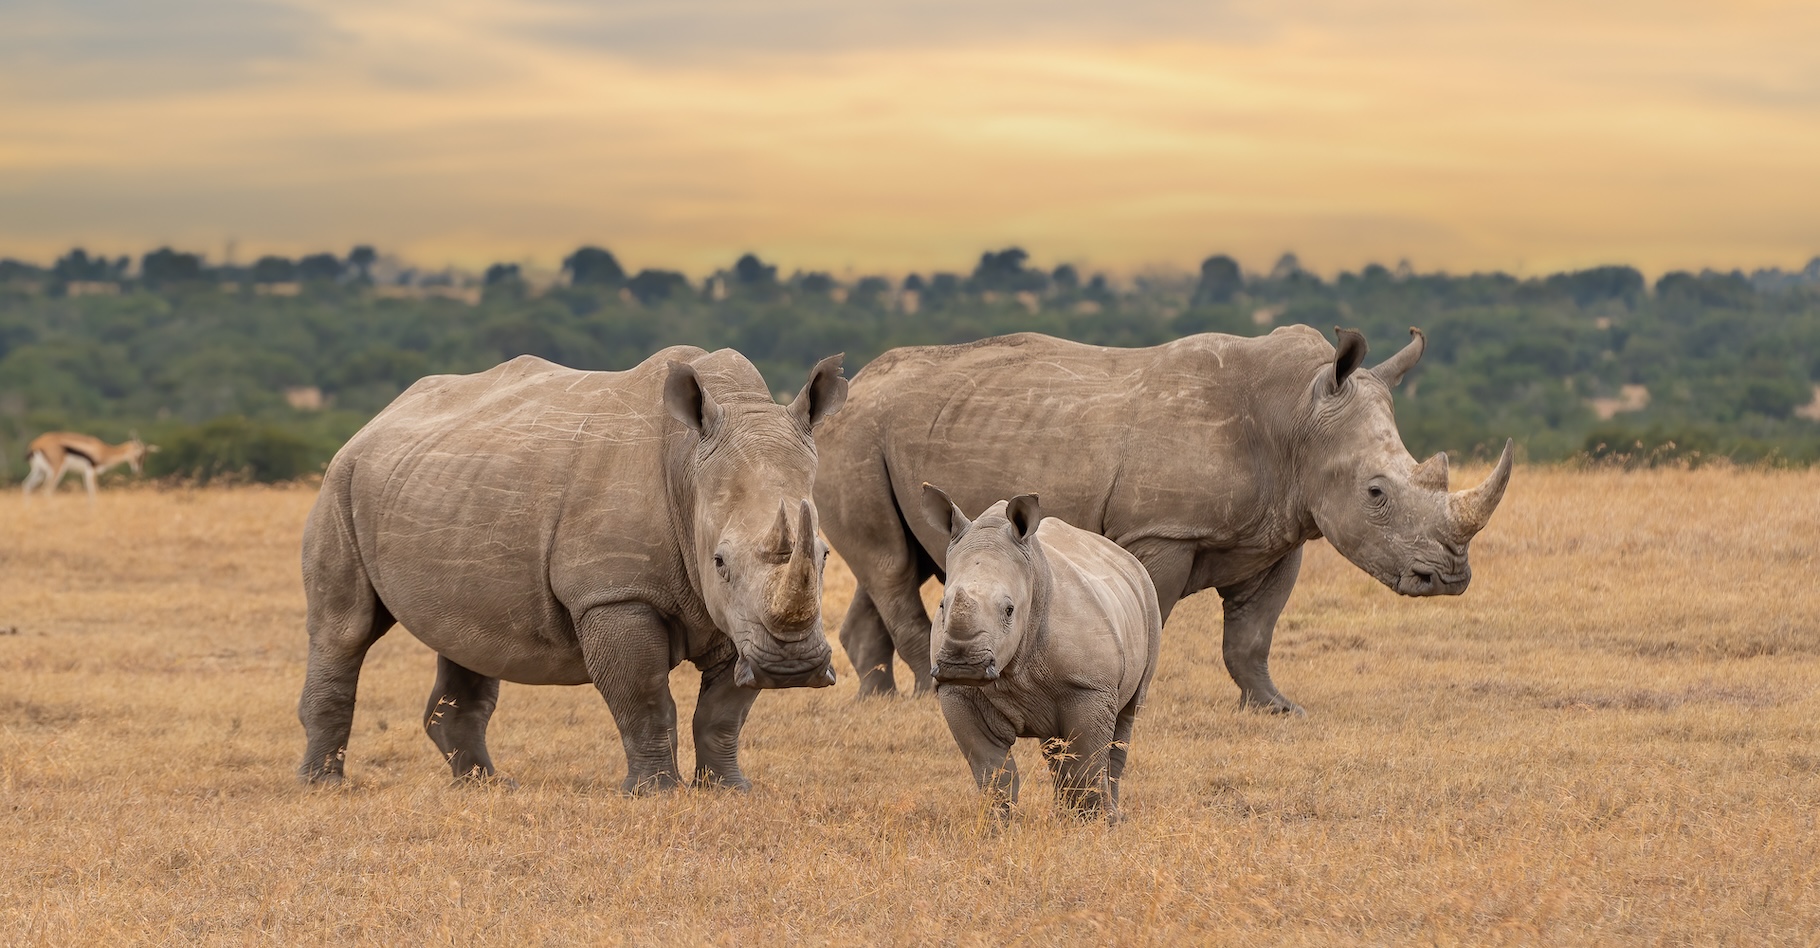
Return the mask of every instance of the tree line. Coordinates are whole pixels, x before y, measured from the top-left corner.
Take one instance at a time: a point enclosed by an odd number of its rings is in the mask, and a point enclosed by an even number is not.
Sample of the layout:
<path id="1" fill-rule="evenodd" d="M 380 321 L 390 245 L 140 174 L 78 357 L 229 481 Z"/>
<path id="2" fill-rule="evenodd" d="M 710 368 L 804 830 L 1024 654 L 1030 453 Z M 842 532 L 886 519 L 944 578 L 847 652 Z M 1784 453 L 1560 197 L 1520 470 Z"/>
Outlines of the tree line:
<path id="1" fill-rule="evenodd" d="M 0 259 L 0 457 L 10 478 L 24 475 L 24 443 L 43 430 L 78 429 L 118 439 L 133 431 L 164 445 L 151 470 L 203 479 L 236 474 L 274 480 L 317 471 L 343 440 L 414 380 L 426 374 L 476 371 L 525 352 L 585 369 L 622 369 L 673 343 L 738 348 L 781 390 L 792 387 L 820 356 L 845 350 L 850 375 L 888 347 L 959 342 L 1027 329 L 1101 345 L 1142 346 L 1207 331 L 1254 335 L 1291 323 L 1359 328 L 1382 357 L 1404 344 L 1410 325 L 1427 332 L 1429 352 L 1397 396 L 1399 424 L 1413 453 L 1487 454 L 1512 435 L 1534 461 L 1588 456 L 1635 464 L 1714 458 L 1806 464 L 1820 459 L 1820 257 L 1800 271 L 1672 272 L 1650 283 L 1634 267 L 1612 266 L 1538 276 L 1426 273 L 1374 264 L 1323 279 L 1286 253 L 1268 272 L 1248 273 L 1229 255 L 1210 256 L 1196 273 L 1145 276 L 1119 282 L 1063 264 L 1041 268 L 1017 247 L 983 253 L 971 271 L 840 278 L 820 270 L 790 273 L 750 253 L 700 280 L 661 268 L 629 271 L 605 247 L 581 247 L 564 259 L 561 280 L 540 287 L 512 263 L 496 263 L 468 287 L 450 275 L 400 268 L 364 245 L 347 252 L 210 265 L 202 255 L 159 247 L 135 261 L 72 251 L 48 265 Z"/>

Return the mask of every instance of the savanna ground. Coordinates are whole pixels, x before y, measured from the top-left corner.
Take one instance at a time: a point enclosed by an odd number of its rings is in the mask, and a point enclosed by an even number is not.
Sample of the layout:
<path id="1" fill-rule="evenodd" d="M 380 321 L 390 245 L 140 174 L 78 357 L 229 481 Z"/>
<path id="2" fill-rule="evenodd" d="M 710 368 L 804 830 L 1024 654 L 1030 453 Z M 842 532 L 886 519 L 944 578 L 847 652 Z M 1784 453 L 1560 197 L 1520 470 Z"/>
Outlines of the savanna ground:
<path id="1" fill-rule="evenodd" d="M 1820 473 L 1715 470 L 1628 473 L 1519 469 L 1503 507 L 1473 547 L 1475 585 L 1461 599 L 1402 600 L 1317 543 L 1278 631 L 1274 671 L 1283 690 L 1310 710 L 1303 719 L 1241 712 L 1219 657 L 1220 602 L 1211 592 L 1187 600 L 1170 620 L 1151 702 L 1139 719 L 1124 793 L 1129 821 L 1112 828 L 1053 815 L 1035 748 L 1021 747 L 1026 806 L 1007 829 L 992 828 L 932 700 L 856 703 L 850 667 L 835 688 L 763 695 L 745 733 L 750 795 L 691 790 L 653 799 L 622 798 L 623 759 L 609 713 L 593 689 L 507 686 L 491 732 L 494 755 L 520 788 L 456 788 L 418 723 L 434 669 L 429 652 L 398 630 L 370 653 L 349 753 L 349 790 L 305 792 L 292 777 L 304 741 L 293 711 L 306 656 L 296 547 L 312 489 L 108 490 L 93 508 L 72 491 L 26 506 L 14 490 L 0 500 L 0 632 L 0 736 L 0 943 L 104 942 L 875 943 L 1679 943 L 1816 944 L 1820 927 Z M 829 569 L 827 612 L 836 627 L 852 584 L 837 560 Z M 673 681 L 686 722 L 697 675 L 685 664 Z"/>

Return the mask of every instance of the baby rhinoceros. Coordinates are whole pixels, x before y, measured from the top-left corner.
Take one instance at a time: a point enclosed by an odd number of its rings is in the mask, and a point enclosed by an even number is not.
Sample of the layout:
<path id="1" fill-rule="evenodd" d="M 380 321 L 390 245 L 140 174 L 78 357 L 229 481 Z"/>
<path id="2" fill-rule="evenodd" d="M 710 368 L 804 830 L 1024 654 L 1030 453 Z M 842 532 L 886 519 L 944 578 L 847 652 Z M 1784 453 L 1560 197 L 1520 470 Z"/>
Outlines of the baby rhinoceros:
<path id="1" fill-rule="evenodd" d="M 1036 496 L 1027 494 L 996 503 L 971 522 L 939 487 L 923 484 L 924 511 L 933 524 L 949 533 L 945 594 L 930 635 L 931 670 L 942 711 L 979 784 L 1003 816 L 1017 799 L 1019 780 L 1011 749 L 1019 737 L 1038 738 L 1054 779 L 1059 804 L 1079 815 L 1118 818 L 1118 794 L 1135 716 L 1144 698 L 1158 658 L 1161 620 L 1154 584 L 1138 559 L 1108 539 L 1041 514 Z"/>

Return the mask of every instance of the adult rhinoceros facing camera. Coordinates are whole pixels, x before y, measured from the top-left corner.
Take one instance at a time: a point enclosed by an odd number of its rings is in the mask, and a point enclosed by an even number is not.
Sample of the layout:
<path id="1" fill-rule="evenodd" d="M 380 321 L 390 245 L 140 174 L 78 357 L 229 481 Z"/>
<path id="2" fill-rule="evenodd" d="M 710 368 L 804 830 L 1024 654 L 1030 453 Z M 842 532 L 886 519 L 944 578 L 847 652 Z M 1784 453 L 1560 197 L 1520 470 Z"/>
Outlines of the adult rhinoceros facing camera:
<path id="1" fill-rule="evenodd" d="M 1510 443 L 1489 479 L 1472 489 L 1449 493 L 1445 454 L 1419 463 L 1408 454 L 1395 427 L 1390 391 L 1423 354 L 1423 335 L 1374 369 L 1362 369 L 1366 343 L 1359 333 L 1339 329 L 1337 348 L 1307 326 L 1291 326 L 1257 339 L 1205 333 L 1143 350 L 1089 346 L 1031 333 L 997 337 L 966 345 L 891 349 L 855 377 L 847 406 L 817 437 L 822 462 L 815 493 L 825 533 L 859 580 L 839 637 L 861 678 L 861 695 L 894 692 L 893 653 L 905 658 L 920 693 L 929 687 L 928 616 L 917 591 L 928 577 L 943 575 L 947 539 L 917 515 L 922 483 L 940 483 L 963 509 L 981 509 L 1010 489 L 1040 495 L 1049 514 L 1111 539 L 1140 559 L 1154 582 L 1164 619 L 1180 598 L 1211 587 L 1225 600 L 1223 656 L 1245 705 L 1299 711 L 1273 684 L 1268 667 L 1271 633 L 1298 575 L 1303 544 L 1324 535 L 1341 554 L 1401 595 L 1459 595 L 1471 580 L 1466 547 L 1498 506 L 1511 472 Z"/>
<path id="2" fill-rule="evenodd" d="M 823 558 L 811 496 L 816 466 L 815 429 L 846 400 L 839 355 L 821 361 L 790 406 L 777 405 L 754 366 L 735 351 L 672 347 L 625 372 L 583 372 L 524 356 L 480 374 L 421 379 L 354 436 L 332 460 L 303 535 L 303 577 L 308 604 L 309 660 L 299 711 L 309 744 L 299 774 L 308 782 L 340 781 L 361 663 L 368 648 L 396 622 L 438 653 L 438 675 L 425 712 L 425 728 L 459 779 L 494 774 L 484 735 L 503 679 L 530 684 L 595 684 L 615 717 L 627 757 L 626 790 L 642 792 L 676 785 L 676 713 L 667 674 L 686 658 L 703 672 L 693 723 L 697 782 L 747 787 L 737 761 L 738 736 L 759 688 L 828 686 L 835 680 L 819 614 Z"/>

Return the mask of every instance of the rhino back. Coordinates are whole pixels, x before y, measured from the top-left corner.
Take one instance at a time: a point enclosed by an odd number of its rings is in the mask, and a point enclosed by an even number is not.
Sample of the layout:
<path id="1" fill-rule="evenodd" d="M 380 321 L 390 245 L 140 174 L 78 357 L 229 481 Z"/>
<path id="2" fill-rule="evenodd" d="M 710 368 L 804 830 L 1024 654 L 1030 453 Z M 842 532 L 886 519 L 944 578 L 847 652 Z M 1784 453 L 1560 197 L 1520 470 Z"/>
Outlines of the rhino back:
<path id="1" fill-rule="evenodd" d="M 1057 680 L 1080 686 L 1106 687 L 1118 696 L 1120 705 L 1130 698 L 1153 669 L 1162 628 L 1156 594 L 1150 577 L 1134 556 L 1100 535 L 1074 527 L 1054 517 L 1044 517 L 1036 535 L 1050 566 L 1052 583 L 1042 639 L 1048 673 Z"/>
<path id="2" fill-rule="evenodd" d="M 584 372 L 525 355 L 475 376 L 432 376 L 418 382 L 353 438 L 334 459 L 324 486 L 345 485 L 347 512 L 364 569 L 383 603 L 413 634 L 450 659 L 481 673 L 531 683 L 586 682 L 570 619 L 572 593 L 643 600 L 682 609 L 674 531 L 667 514 L 664 454 L 668 437 L 681 435 L 660 402 L 668 362 L 700 359 L 702 350 L 677 346 L 623 372 Z"/>
<path id="3" fill-rule="evenodd" d="M 1039 494 L 1046 512 L 1128 546 L 1150 536 L 1239 546 L 1255 531 L 1284 460 L 1271 413 L 1294 398 L 1334 350 L 1317 332 L 1298 325 L 1258 338 L 1205 334 L 1142 350 L 1091 346 L 1034 334 L 1019 334 L 962 346 L 904 348 L 885 353 L 855 377 L 845 409 L 822 441 L 824 470 L 851 470 L 882 462 L 899 508 L 914 510 L 922 482 L 939 483 L 963 509 L 980 509 L 1010 490 Z M 939 566 L 947 541 L 917 516 L 906 520 Z"/>

